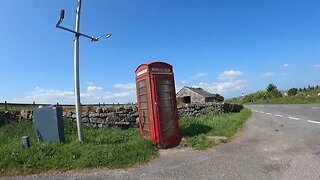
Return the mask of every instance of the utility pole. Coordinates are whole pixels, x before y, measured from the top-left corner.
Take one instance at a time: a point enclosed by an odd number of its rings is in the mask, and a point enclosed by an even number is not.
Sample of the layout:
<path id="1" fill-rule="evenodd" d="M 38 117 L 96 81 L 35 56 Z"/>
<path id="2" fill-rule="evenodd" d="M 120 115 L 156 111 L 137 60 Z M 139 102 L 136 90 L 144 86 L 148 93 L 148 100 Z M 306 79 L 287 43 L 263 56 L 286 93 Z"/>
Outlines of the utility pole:
<path id="1" fill-rule="evenodd" d="M 64 27 L 60 26 L 64 18 L 65 10 L 61 10 L 60 17 L 56 25 L 56 28 L 59 28 L 65 30 L 69 32 L 74 33 L 75 37 L 74 42 L 74 83 L 75 103 L 76 116 L 78 135 L 78 139 L 81 143 L 82 142 L 84 137 L 83 136 L 82 124 L 81 113 L 80 92 L 79 70 L 79 37 L 82 36 L 91 39 L 92 43 L 94 41 L 98 41 L 99 39 L 103 37 L 107 38 L 111 37 L 111 34 L 106 34 L 99 37 L 88 36 L 88 35 L 80 33 L 80 18 L 81 4 L 81 0 L 77 0 L 78 4 L 77 3 L 76 16 L 76 22 L 75 31 L 72 30 Z"/>
<path id="2" fill-rule="evenodd" d="M 79 33 L 78 35 L 80 28 L 80 18 L 81 4 L 81 0 L 78 0 L 78 4 L 76 12 L 76 23 L 75 32 L 74 47 L 74 84 L 75 100 L 75 104 L 76 118 L 77 124 L 78 138 L 81 143 L 83 140 L 82 120 L 81 115 L 81 110 L 80 95 L 80 91 L 79 72 Z"/>

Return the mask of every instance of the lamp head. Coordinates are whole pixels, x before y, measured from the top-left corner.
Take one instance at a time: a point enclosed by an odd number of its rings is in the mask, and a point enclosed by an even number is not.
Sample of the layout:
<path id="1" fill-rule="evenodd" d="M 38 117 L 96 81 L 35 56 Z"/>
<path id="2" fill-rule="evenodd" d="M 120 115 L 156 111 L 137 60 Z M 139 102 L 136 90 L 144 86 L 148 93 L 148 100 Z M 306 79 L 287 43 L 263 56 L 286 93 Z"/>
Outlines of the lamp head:
<path id="1" fill-rule="evenodd" d="M 63 20 L 64 18 L 65 10 L 63 8 L 60 13 L 60 20 Z"/>
<path id="2" fill-rule="evenodd" d="M 106 34 L 105 37 L 105 39 L 109 38 L 113 35 L 111 34 Z"/>

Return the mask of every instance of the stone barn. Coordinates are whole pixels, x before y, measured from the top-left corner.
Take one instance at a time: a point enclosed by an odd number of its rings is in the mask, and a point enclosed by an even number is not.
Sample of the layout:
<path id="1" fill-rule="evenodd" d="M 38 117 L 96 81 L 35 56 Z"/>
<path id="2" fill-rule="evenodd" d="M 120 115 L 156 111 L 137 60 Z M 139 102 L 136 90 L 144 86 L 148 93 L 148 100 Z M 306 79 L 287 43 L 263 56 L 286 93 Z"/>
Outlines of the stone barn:
<path id="1" fill-rule="evenodd" d="M 185 104 L 192 103 L 199 103 L 212 102 L 216 102 L 216 95 L 214 94 L 212 94 L 206 91 L 201 88 L 196 88 L 184 86 L 177 94 L 177 97 L 178 103 L 187 103 Z"/>

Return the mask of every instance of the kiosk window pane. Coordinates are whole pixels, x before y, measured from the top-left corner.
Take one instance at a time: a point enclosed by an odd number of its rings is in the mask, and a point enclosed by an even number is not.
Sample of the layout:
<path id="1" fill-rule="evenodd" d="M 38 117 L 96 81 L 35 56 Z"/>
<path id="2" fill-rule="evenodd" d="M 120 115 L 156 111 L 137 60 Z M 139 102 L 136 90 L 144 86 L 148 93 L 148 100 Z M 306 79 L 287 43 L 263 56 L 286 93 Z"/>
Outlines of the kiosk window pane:
<path id="1" fill-rule="evenodd" d="M 148 123 L 144 123 L 146 124 L 143 124 L 143 130 L 147 130 L 150 131 L 150 127 Z"/>
<path id="2" fill-rule="evenodd" d="M 150 132 L 148 131 L 143 131 L 143 135 L 147 137 L 150 137 Z"/>
<path id="3" fill-rule="evenodd" d="M 146 80 L 143 80 L 139 82 L 139 87 L 142 88 L 140 87 L 145 87 L 146 86 L 146 82 L 145 84 Z"/>
<path id="4" fill-rule="evenodd" d="M 141 110 L 142 112 L 142 116 L 148 116 L 148 110 L 147 109 L 145 110 Z"/>
<path id="5" fill-rule="evenodd" d="M 141 109 L 147 109 L 148 108 L 147 103 L 148 102 L 141 102 Z"/>
<path id="6" fill-rule="evenodd" d="M 147 96 L 145 95 L 141 95 L 140 98 L 141 103 L 142 102 L 147 101 Z"/>
<path id="7" fill-rule="evenodd" d="M 164 78 L 160 78 L 162 79 L 158 79 L 158 83 L 157 81 L 158 85 L 168 84 L 169 86 L 171 83 L 170 79 Z"/>
<path id="8" fill-rule="evenodd" d="M 140 89 L 139 90 L 139 95 L 143 95 L 146 94 L 146 88 L 144 87 Z"/>
<path id="9" fill-rule="evenodd" d="M 163 84 L 164 85 L 159 85 L 159 90 L 162 92 L 166 92 L 170 91 L 170 86 L 169 85 Z"/>

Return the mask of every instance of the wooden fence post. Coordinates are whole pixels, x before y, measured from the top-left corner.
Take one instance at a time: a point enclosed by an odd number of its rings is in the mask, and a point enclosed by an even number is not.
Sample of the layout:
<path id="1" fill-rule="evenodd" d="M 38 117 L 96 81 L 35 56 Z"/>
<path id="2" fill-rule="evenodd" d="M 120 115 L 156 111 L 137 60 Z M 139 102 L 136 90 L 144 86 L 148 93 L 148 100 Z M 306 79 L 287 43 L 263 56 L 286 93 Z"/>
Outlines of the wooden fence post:
<path id="1" fill-rule="evenodd" d="M 5 101 L 4 105 L 5 103 L 5 108 L 4 106 L 6 112 L 7 110 L 7 101 Z"/>

